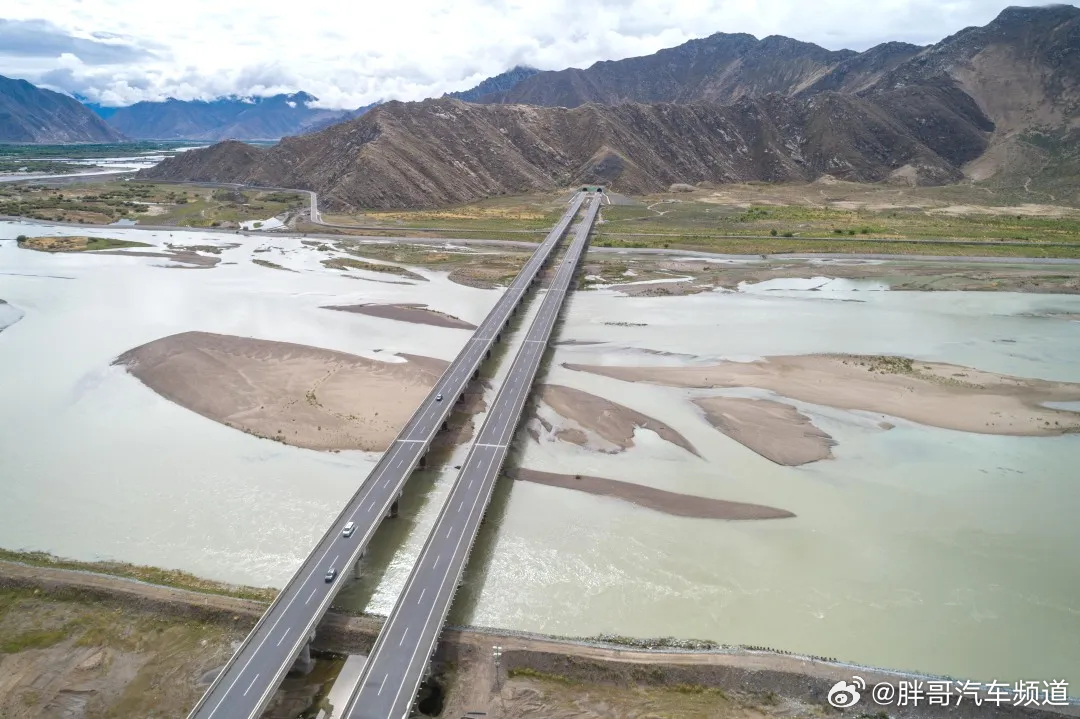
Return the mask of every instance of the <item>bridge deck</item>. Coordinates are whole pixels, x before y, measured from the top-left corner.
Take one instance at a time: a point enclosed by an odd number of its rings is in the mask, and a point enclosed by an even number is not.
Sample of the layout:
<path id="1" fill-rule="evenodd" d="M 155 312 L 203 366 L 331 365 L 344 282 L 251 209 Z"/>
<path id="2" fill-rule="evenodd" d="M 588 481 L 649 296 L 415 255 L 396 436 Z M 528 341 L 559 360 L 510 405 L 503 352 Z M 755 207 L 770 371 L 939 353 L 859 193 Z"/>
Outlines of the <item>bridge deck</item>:
<path id="1" fill-rule="evenodd" d="M 310 637 L 346 578 L 384 518 L 455 404 L 547 259 L 566 232 L 585 198 L 579 192 L 571 201 L 567 211 L 529 260 L 408 422 L 361 485 L 189 715 L 189 719 L 253 719 L 259 716 Z M 356 523 L 356 531 L 348 538 L 342 536 L 343 527 L 350 521 Z M 331 567 L 339 572 L 336 580 L 326 583 L 324 576 Z"/>
<path id="2" fill-rule="evenodd" d="M 534 319 L 485 420 L 393 610 L 383 628 L 344 712 L 338 716 L 348 719 L 396 719 L 407 717 L 448 611 L 538 369 L 597 213 L 600 196 L 595 195 L 585 216 Z"/>

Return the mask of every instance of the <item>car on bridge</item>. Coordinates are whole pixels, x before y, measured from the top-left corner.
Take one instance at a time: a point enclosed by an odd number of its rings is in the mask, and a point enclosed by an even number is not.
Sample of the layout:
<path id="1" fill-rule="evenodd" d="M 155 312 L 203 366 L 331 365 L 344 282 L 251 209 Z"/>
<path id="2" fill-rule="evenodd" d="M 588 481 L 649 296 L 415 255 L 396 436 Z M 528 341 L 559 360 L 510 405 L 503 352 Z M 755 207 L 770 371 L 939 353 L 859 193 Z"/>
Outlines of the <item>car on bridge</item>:
<path id="1" fill-rule="evenodd" d="M 337 575 L 337 568 L 332 568 L 327 571 L 325 578 L 326 583 L 332 583 Z"/>

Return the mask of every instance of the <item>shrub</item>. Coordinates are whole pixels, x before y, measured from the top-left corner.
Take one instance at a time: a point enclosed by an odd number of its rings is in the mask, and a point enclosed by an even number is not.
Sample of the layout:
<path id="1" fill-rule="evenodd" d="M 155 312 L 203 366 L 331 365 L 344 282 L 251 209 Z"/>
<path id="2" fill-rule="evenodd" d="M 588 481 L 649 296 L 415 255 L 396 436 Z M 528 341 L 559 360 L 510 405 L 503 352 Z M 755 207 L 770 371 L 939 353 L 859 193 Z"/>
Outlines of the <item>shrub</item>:
<path id="1" fill-rule="evenodd" d="M 833 231 L 835 234 L 842 235 L 844 231 L 841 229 L 837 229 L 839 228 L 833 230 Z"/>
<path id="2" fill-rule="evenodd" d="M 772 229 L 774 230 L 771 230 L 770 235 L 774 237 L 778 235 L 778 233 L 776 229 Z"/>
<path id="3" fill-rule="evenodd" d="M 851 236 L 855 235 L 855 230 L 848 230 L 848 235 L 852 235 Z"/>
<path id="4" fill-rule="evenodd" d="M 786 238 L 790 238 L 794 236 L 792 232 L 784 232 L 782 236 Z"/>

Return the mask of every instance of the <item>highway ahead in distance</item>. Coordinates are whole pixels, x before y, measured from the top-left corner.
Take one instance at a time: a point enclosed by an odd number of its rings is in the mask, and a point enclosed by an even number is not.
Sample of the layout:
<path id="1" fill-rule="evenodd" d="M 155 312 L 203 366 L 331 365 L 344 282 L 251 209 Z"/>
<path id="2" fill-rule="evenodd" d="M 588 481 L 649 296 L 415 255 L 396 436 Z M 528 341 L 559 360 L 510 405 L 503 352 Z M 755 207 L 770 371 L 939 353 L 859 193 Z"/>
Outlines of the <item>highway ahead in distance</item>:
<path id="1" fill-rule="evenodd" d="M 343 714 L 344 719 L 406 719 L 440 633 L 525 404 L 597 212 L 601 195 L 596 193 L 551 284 L 485 420 L 397 602 L 379 636 Z"/>
<path id="2" fill-rule="evenodd" d="M 381 522 L 400 495 L 401 490 L 460 396 L 540 269 L 567 230 L 584 199 L 584 193 L 576 193 L 563 217 L 528 261 L 398 435 L 377 464 L 233 656 L 191 712 L 189 719 L 254 719 L 259 716 L 310 637 Z M 355 522 L 356 530 L 348 539 L 341 534 L 347 522 Z M 325 582 L 325 576 L 332 567 L 339 575 L 331 582 Z"/>

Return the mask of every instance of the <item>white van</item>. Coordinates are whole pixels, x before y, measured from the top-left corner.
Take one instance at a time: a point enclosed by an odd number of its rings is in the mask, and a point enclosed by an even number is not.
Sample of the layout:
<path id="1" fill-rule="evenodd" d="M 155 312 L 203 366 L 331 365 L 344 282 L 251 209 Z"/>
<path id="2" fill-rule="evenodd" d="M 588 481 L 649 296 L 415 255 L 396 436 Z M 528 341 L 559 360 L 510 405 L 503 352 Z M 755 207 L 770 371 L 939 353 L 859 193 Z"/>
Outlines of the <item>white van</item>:
<path id="1" fill-rule="evenodd" d="M 342 536 L 346 538 L 352 536 L 356 528 L 355 522 L 349 521 L 344 527 L 342 532 Z"/>

